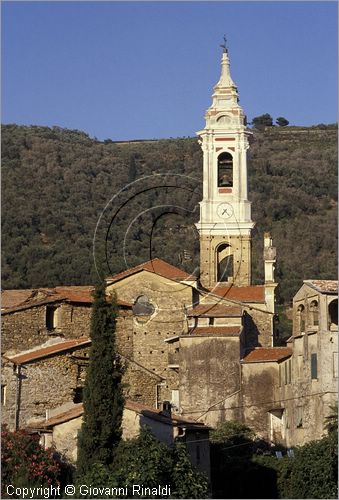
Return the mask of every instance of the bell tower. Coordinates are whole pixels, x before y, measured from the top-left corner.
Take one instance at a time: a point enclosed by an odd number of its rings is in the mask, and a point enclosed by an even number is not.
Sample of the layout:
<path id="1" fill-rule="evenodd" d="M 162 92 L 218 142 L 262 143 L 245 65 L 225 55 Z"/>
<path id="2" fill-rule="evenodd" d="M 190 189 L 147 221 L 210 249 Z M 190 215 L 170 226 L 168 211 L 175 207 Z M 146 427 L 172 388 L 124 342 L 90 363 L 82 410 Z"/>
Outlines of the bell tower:
<path id="1" fill-rule="evenodd" d="M 205 128 L 197 133 L 203 152 L 203 198 L 200 204 L 200 219 L 196 226 L 199 232 L 200 240 L 200 277 L 202 285 L 207 288 L 212 288 L 218 284 L 225 285 L 247 286 L 251 284 L 251 231 L 254 225 L 251 219 L 251 204 L 248 199 L 247 162 L 247 154 L 251 132 L 246 130 L 244 113 L 238 102 L 238 93 L 237 88 L 230 75 L 230 66 L 227 47 L 224 43 L 221 64 L 221 76 L 214 89 L 212 104 L 205 114 L 206 123 Z"/>

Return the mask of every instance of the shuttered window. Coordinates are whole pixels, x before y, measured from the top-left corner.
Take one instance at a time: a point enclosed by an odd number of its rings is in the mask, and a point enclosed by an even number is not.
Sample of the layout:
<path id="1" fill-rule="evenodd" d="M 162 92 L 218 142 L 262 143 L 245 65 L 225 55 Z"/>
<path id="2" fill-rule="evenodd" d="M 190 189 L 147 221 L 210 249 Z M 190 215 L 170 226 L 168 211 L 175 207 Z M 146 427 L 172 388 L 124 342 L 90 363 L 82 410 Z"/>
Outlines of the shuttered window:
<path id="1" fill-rule="evenodd" d="M 317 355 L 316 353 L 312 353 L 311 356 L 311 377 L 312 379 L 316 379 L 318 378 L 317 371 Z"/>

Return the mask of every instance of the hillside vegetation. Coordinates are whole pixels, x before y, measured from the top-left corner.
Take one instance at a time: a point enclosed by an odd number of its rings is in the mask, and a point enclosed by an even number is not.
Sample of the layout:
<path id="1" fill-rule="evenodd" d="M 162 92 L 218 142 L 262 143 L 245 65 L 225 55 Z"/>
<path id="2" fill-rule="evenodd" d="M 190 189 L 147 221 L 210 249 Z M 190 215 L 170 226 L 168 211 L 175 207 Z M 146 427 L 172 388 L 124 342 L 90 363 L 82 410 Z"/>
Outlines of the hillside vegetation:
<path id="1" fill-rule="evenodd" d="M 199 218 L 198 202 L 201 198 L 202 154 L 196 139 L 190 138 L 118 143 L 108 140 L 101 142 L 82 132 L 52 127 L 5 125 L 2 129 L 2 255 L 3 288 L 21 288 L 75 284 L 91 284 L 96 280 L 97 270 L 107 275 L 157 256 L 187 270 L 197 271 L 199 243 L 194 224 Z M 277 248 L 277 279 L 280 283 L 280 302 L 288 303 L 305 278 L 332 279 L 336 277 L 337 197 L 337 127 L 321 125 L 309 128 L 293 127 L 272 127 L 254 132 L 249 173 L 253 218 L 256 222 L 253 241 L 253 282 L 258 285 L 263 279 L 263 233 L 270 230 Z"/>

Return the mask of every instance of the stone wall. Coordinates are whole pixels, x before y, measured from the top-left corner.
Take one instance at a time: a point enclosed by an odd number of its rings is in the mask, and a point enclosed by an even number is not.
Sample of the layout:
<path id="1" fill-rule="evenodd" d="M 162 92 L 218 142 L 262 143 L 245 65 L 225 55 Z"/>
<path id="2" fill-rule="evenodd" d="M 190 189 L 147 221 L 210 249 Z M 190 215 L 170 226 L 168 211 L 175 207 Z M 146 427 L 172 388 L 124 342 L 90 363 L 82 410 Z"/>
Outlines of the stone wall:
<path id="1" fill-rule="evenodd" d="M 238 407 L 241 387 L 240 382 L 240 341 L 238 337 L 210 336 L 203 337 L 193 336 L 180 337 L 180 368 L 179 372 L 180 384 L 180 406 L 184 417 L 196 419 L 214 427 L 220 421 L 239 418 L 240 414 Z"/>
<path id="2" fill-rule="evenodd" d="M 268 313 L 266 310 L 261 310 L 257 307 L 245 306 L 244 311 L 243 323 L 245 332 L 244 336 L 245 342 L 245 347 L 249 348 L 257 346 L 266 347 L 272 347 L 273 343 L 273 314 Z"/>
<path id="3" fill-rule="evenodd" d="M 83 368 L 87 363 L 88 353 L 88 349 L 77 349 L 60 355 L 38 360 L 33 363 L 18 367 L 19 377 L 14 372 L 12 363 L 6 362 L 3 369 L 3 381 L 6 385 L 6 403 L 2 409 L 3 423 L 7 423 L 13 430 L 15 426 L 15 419 L 17 400 L 19 400 L 17 422 L 20 428 L 26 426 L 31 420 L 40 420 L 45 417 L 46 410 L 55 408 L 74 400 L 76 388 L 83 387 L 85 373 Z"/>
<path id="4" fill-rule="evenodd" d="M 200 235 L 200 279 L 203 286 L 207 288 L 211 288 L 217 284 L 217 249 L 219 245 L 226 243 L 232 247 L 233 255 L 233 279 L 229 281 L 232 282 L 237 286 L 248 286 L 251 282 L 251 238 L 243 236 L 220 236 L 222 235 L 210 236 Z"/>
<path id="5" fill-rule="evenodd" d="M 141 295 L 145 295 L 154 309 L 154 313 L 147 316 L 133 316 L 133 339 L 129 349 L 134 351 L 128 355 L 136 363 L 155 375 L 160 376 L 163 382 L 158 390 L 159 401 L 171 400 L 172 394 L 172 383 L 176 384 L 175 375 L 168 367 L 168 359 L 169 347 L 165 339 L 182 333 L 186 323 L 184 306 L 189 307 L 192 303 L 192 290 L 190 286 L 176 282 L 150 272 L 142 271 L 109 286 L 108 291 L 115 290 L 119 298 L 133 304 Z M 136 388 L 145 387 L 145 370 L 136 371 L 133 367 L 133 381 L 130 385 Z M 148 405 L 154 389 L 152 406 L 155 407 L 155 378 L 147 392 L 147 397 L 140 400 Z"/>
<path id="6" fill-rule="evenodd" d="M 277 405 L 274 403 L 275 397 L 275 388 L 279 383 L 279 368 L 277 362 L 267 362 L 263 363 L 242 363 L 242 409 L 243 421 L 265 440 L 271 440 L 270 425 L 270 411 Z"/>
<path id="7" fill-rule="evenodd" d="M 64 303 L 59 303 L 60 327 L 52 331 L 48 331 L 46 327 L 46 311 L 47 305 L 34 306 L 24 310 L 13 312 L 8 312 L 2 313 L 2 353 L 9 352 L 18 352 L 29 349 L 42 344 L 54 336 L 63 337 L 67 339 L 76 338 L 83 336 L 88 337 L 90 332 L 91 306 L 87 306 Z"/>
<path id="8" fill-rule="evenodd" d="M 308 441 L 321 438 L 324 434 L 325 417 L 330 413 L 330 408 L 337 400 L 338 380 L 335 366 L 337 362 L 338 344 L 337 333 L 327 331 L 306 334 L 293 338 L 293 348 L 291 381 L 287 384 L 282 380 L 276 396 L 285 400 L 285 409 L 286 442 L 287 446 L 303 444 Z M 311 370 L 311 354 L 317 354 L 317 378 L 312 379 Z"/>

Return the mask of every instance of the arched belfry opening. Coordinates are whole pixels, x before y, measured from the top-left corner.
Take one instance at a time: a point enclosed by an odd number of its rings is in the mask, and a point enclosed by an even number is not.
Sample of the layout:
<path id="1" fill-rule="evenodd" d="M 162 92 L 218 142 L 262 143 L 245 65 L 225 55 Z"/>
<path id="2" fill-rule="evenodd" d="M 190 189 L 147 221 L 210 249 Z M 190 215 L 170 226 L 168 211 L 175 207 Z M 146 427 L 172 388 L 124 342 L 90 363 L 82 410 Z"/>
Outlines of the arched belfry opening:
<path id="1" fill-rule="evenodd" d="M 217 247 L 216 252 L 217 274 L 217 282 L 225 282 L 229 281 L 229 278 L 233 278 L 233 259 L 234 259 L 232 246 L 226 243 L 223 243 Z"/>
<path id="2" fill-rule="evenodd" d="M 218 171 L 218 187 L 233 187 L 233 158 L 231 154 L 227 152 L 224 152 L 219 155 L 217 159 Z"/>
<path id="3" fill-rule="evenodd" d="M 305 331 L 305 309 L 304 305 L 300 304 L 297 309 L 297 323 L 298 333 L 304 333 Z"/>

